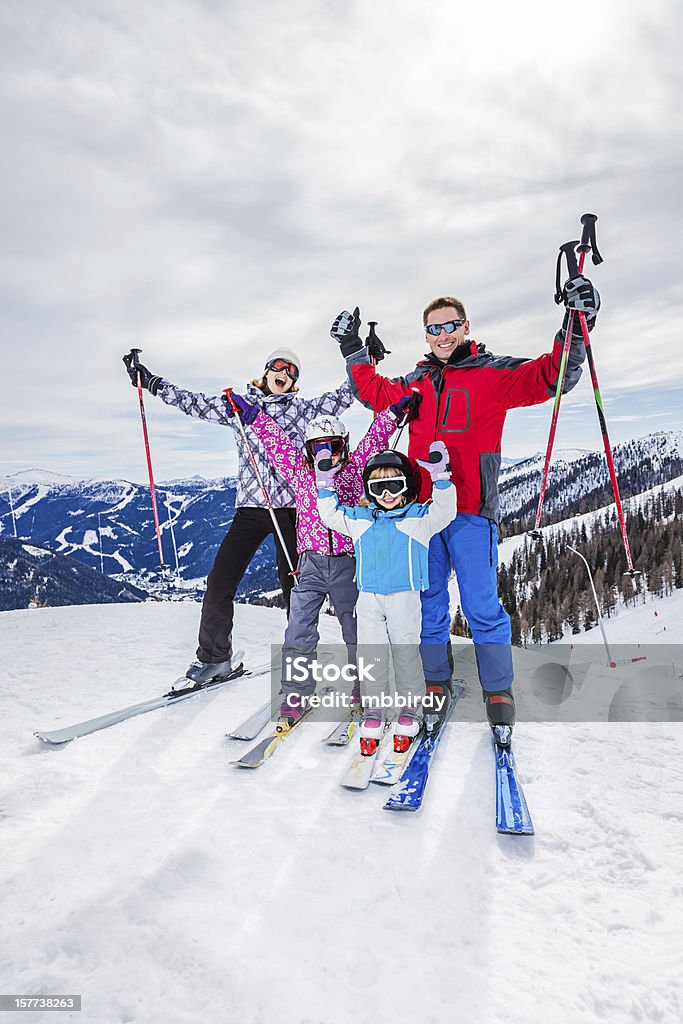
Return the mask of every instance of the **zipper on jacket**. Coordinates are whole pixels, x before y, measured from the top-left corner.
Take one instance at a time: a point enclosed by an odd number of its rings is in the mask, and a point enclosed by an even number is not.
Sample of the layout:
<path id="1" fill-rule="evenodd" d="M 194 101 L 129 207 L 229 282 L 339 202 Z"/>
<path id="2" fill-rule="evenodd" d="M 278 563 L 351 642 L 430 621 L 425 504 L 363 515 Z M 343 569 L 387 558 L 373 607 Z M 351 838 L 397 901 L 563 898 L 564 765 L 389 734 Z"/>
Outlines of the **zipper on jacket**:
<path id="1" fill-rule="evenodd" d="M 445 366 L 439 370 L 439 376 L 437 379 L 437 384 L 434 386 L 437 399 L 437 410 L 435 424 L 434 440 L 438 440 L 438 433 L 440 422 L 440 403 L 445 381 L 444 373 L 445 373 L 446 366 Z"/>
<path id="2" fill-rule="evenodd" d="M 489 518 L 490 546 L 489 553 L 490 565 L 492 568 L 493 564 L 493 557 L 492 553 L 493 549 L 493 537 L 492 520 Z"/>
<path id="3" fill-rule="evenodd" d="M 331 530 L 328 526 L 328 535 L 329 551 L 330 555 L 334 555 L 333 546 L 333 535 Z"/>

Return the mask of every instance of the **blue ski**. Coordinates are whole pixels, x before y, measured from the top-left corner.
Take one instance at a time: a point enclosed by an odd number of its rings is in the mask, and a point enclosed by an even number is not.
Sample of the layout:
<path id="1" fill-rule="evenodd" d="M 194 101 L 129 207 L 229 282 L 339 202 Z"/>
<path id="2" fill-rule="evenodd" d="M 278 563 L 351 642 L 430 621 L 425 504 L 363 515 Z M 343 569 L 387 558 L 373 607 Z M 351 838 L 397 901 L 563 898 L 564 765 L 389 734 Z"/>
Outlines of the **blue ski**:
<path id="1" fill-rule="evenodd" d="M 417 747 L 413 755 L 384 805 L 384 809 L 399 811 L 417 811 L 421 806 L 429 775 L 431 763 L 442 736 L 445 727 L 456 704 L 464 692 L 464 687 L 456 684 L 450 707 L 446 716 L 433 731 L 427 732 L 425 726 L 417 739 Z"/>
<path id="2" fill-rule="evenodd" d="M 518 776 L 514 756 L 509 741 L 509 736 L 504 736 L 508 741 L 506 745 L 496 741 L 495 730 L 492 734 L 492 742 L 495 760 L 496 784 L 496 829 L 501 834 L 534 835 L 534 828 L 521 783 Z M 507 729 L 499 726 L 498 729 Z"/>

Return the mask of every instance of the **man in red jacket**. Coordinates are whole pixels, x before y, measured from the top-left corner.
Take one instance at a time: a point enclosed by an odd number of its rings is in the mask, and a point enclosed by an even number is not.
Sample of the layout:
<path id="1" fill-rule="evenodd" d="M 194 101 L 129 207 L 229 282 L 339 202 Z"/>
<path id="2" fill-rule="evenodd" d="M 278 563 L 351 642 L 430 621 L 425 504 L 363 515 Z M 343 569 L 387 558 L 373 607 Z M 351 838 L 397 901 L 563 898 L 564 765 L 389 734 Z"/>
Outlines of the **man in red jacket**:
<path id="1" fill-rule="evenodd" d="M 497 595 L 497 549 L 499 512 L 498 477 L 501 460 L 501 437 L 508 409 L 542 403 L 554 397 L 570 310 L 584 311 L 589 331 L 593 328 L 600 303 L 599 294 L 583 275 L 566 282 L 563 295 L 567 313 L 551 352 L 534 359 L 491 355 L 483 345 L 469 339 L 470 325 L 462 300 L 449 295 L 437 298 L 423 310 L 424 336 L 430 350 L 406 376 L 390 379 L 379 375 L 373 362 L 384 353 L 368 351 L 359 337 L 360 311 L 340 313 L 332 327 L 331 336 L 340 343 L 355 394 L 365 406 L 379 412 L 414 391 L 420 395 L 419 415 L 409 422 L 408 455 L 414 460 L 428 458 L 430 442 L 443 439 L 448 449 L 459 504 L 456 519 L 430 542 L 428 587 L 422 592 L 421 651 L 428 692 L 442 698 L 446 707 L 451 695 L 450 613 L 447 583 L 452 566 L 457 575 L 462 606 L 474 640 L 479 676 L 490 725 L 513 725 L 515 716 L 510 620 Z M 575 316 L 562 393 L 571 390 L 578 382 L 585 353 L 579 319 Z M 420 501 L 430 498 L 429 477 L 421 473 Z"/>

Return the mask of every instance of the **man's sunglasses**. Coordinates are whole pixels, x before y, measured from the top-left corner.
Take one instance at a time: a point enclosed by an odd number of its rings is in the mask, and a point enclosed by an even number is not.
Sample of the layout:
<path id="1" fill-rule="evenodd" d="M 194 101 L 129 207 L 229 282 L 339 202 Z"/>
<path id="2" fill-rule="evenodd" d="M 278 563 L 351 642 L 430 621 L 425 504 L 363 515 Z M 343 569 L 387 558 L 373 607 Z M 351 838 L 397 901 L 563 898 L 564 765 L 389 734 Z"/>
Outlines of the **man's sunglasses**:
<path id="1" fill-rule="evenodd" d="M 379 499 L 386 491 L 392 496 L 397 496 L 403 493 L 407 490 L 407 482 L 405 476 L 393 476 L 395 477 L 371 479 L 368 483 L 368 492 L 374 498 Z"/>
<path id="2" fill-rule="evenodd" d="M 451 334 L 460 328 L 466 321 L 464 319 L 460 319 L 440 324 L 433 324 L 425 326 L 426 331 L 433 336 L 438 337 L 442 330 L 445 330 L 447 334 Z"/>
<path id="3" fill-rule="evenodd" d="M 290 379 L 294 382 L 298 379 L 299 371 L 295 364 L 282 359 L 276 359 L 266 364 L 266 371 L 271 370 L 277 372 L 285 372 Z"/>

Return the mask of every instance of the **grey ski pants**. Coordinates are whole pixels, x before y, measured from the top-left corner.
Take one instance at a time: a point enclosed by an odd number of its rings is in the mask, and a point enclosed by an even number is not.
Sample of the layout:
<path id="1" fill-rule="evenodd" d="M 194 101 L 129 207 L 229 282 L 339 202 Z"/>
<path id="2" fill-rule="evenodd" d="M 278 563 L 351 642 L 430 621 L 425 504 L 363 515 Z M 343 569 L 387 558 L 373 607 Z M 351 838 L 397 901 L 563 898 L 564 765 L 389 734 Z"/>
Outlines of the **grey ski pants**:
<path id="1" fill-rule="evenodd" d="M 349 664 L 356 664 L 356 620 L 354 614 L 358 593 L 355 581 L 355 557 L 351 555 L 328 556 L 312 551 L 304 551 L 299 557 L 297 583 L 291 593 L 289 617 L 282 649 L 282 666 L 281 687 L 284 694 L 295 692 L 307 694 L 315 690 L 315 681 L 311 676 L 305 681 L 287 681 L 286 658 L 306 656 L 310 661 L 314 659 L 319 639 L 318 622 L 320 611 L 328 594 L 340 623 L 343 639 L 347 647 Z"/>

